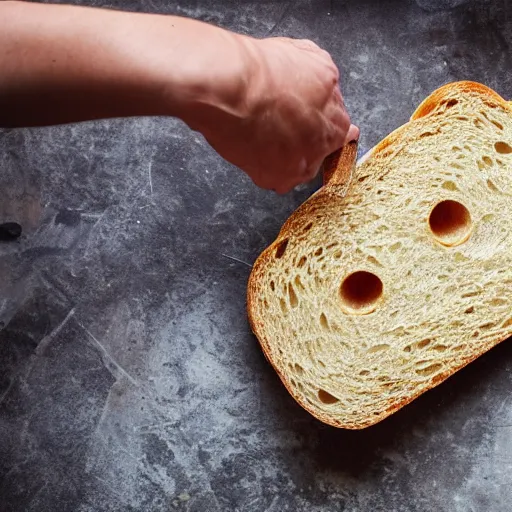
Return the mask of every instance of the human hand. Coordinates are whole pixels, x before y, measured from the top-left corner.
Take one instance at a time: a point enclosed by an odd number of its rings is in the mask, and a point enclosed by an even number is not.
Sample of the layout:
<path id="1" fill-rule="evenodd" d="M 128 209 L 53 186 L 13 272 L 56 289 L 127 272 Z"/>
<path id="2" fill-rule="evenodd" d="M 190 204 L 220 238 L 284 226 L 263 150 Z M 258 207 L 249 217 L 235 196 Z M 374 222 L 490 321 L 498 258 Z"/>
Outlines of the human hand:
<path id="1" fill-rule="evenodd" d="M 358 129 L 352 126 L 343 104 L 338 82 L 338 70 L 328 54 L 309 41 L 273 38 L 259 40 L 234 33 L 212 25 L 181 17 L 140 14 L 64 5 L 53 5 L 25 2 L 0 2 L 0 47 L 7 50 L 0 54 L 0 126 L 38 126 L 103 118 L 148 115 L 167 115 L 180 117 L 193 128 L 201 132 L 221 156 L 244 170 L 258 186 L 284 192 L 314 177 L 326 156 L 358 136 Z"/>
<path id="2" fill-rule="evenodd" d="M 339 86 L 339 73 L 329 54 L 310 41 L 281 38 L 273 38 L 258 40 L 237 35 L 246 52 L 240 52 L 248 58 L 247 73 L 243 87 L 235 88 L 242 97 L 234 98 L 231 107 L 227 110 L 224 102 L 221 115 L 209 115 L 199 128 L 208 141 L 220 155 L 246 172 L 258 186 L 284 193 L 301 183 L 309 181 L 317 174 L 325 157 L 359 136 L 359 129 L 352 124 L 344 106 Z"/>

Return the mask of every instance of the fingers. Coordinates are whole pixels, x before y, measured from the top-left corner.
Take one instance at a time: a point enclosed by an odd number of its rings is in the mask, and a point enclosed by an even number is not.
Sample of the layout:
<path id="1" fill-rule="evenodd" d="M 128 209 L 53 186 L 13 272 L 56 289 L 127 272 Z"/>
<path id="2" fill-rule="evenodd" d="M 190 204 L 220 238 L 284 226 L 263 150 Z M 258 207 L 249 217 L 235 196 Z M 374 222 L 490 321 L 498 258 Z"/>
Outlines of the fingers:
<path id="1" fill-rule="evenodd" d="M 341 148 L 345 143 L 346 138 L 351 126 L 350 119 L 345 110 L 339 107 L 338 104 L 336 111 L 331 115 L 329 131 L 330 133 L 325 146 L 324 151 L 329 154 Z"/>
<path id="2" fill-rule="evenodd" d="M 340 92 L 339 97 L 340 105 L 341 107 L 333 118 L 334 124 L 339 128 L 340 132 L 341 140 L 339 140 L 339 145 L 336 149 L 349 143 L 350 142 L 359 140 L 360 132 L 359 128 L 350 122 L 350 118 L 346 110 L 343 99 Z M 337 98 L 338 96 L 337 94 L 333 95 Z"/>
<path id="3" fill-rule="evenodd" d="M 324 158 L 318 158 L 318 159 L 308 166 L 306 173 L 305 172 L 303 183 L 308 182 L 312 180 L 317 176 L 320 171 L 321 170 Z"/>
<path id="4" fill-rule="evenodd" d="M 289 171 L 288 175 L 291 177 L 288 180 L 280 182 L 275 189 L 276 192 L 281 194 L 286 193 L 290 191 L 300 184 L 305 183 L 311 180 L 317 174 L 318 170 L 317 168 L 314 172 L 314 166 L 309 165 L 305 157 L 302 157 L 297 166 Z"/>
<path id="5" fill-rule="evenodd" d="M 283 195 L 291 191 L 297 185 L 282 184 L 280 184 L 273 189 L 273 191 L 280 195 Z"/>
<path id="6" fill-rule="evenodd" d="M 289 192 L 299 185 L 312 181 L 321 170 L 324 158 L 317 157 L 312 163 L 307 163 L 306 158 L 303 157 L 294 168 L 289 168 L 286 173 L 268 173 L 268 168 L 264 171 L 248 173 L 254 184 L 260 188 L 273 191 L 279 194 L 285 194 Z"/>
<path id="7" fill-rule="evenodd" d="M 276 173 L 271 175 L 272 179 L 265 179 L 264 174 L 260 173 L 251 176 L 252 181 L 259 187 L 264 189 L 271 190 L 281 195 L 289 192 L 297 186 L 310 181 L 317 175 L 321 167 L 322 163 L 321 159 L 317 160 L 312 164 L 308 165 L 305 158 L 302 158 L 297 167 L 292 169 L 290 168 L 287 173 L 283 174 Z"/>
<path id="8" fill-rule="evenodd" d="M 345 143 L 358 138 L 360 130 L 350 122 L 339 86 L 339 71 L 329 54 L 312 41 L 303 39 L 272 38 L 262 47 L 268 61 L 268 73 L 273 74 L 269 83 L 273 89 L 259 91 L 263 96 L 268 95 L 273 101 L 269 116 L 257 118 L 249 125 L 249 136 L 243 134 L 245 140 L 252 140 L 240 163 L 251 165 L 251 169 L 242 166 L 258 187 L 284 194 L 298 185 L 313 180 L 320 170 L 325 156 L 341 148 Z M 235 147 L 233 151 L 237 156 L 241 151 Z"/>

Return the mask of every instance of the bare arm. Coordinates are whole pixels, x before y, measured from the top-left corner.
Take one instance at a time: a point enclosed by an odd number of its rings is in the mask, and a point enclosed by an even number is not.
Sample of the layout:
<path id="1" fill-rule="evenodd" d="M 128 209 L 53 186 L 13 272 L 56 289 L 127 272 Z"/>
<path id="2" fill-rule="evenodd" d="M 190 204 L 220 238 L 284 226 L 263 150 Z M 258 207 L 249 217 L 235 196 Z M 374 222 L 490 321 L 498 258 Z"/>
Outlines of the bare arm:
<path id="1" fill-rule="evenodd" d="M 42 125 L 109 117 L 147 115 L 177 115 L 207 92 L 208 68 L 215 60 L 214 49 L 237 53 L 234 35 L 218 28 L 185 18 L 131 13 L 63 5 L 33 4 L 7 1 L 0 3 L 0 124 L 11 126 Z M 231 77 L 242 77 L 243 69 L 231 71 Z M 231 61 L 240 62 L 240 55 L 231 55 Z"/>
<path id="2" fill-rule="evenodd" d="M 247 172 L 259 186 L 284 191 L 312 177 L 325 156 L 341 146 L 346 139 L 357 135 L 343 107 L 338 87 L 338 73 L 329 56 L 312 43 L 285 39 L 256 40 L 196 21 L 179 17 L 130 13 L 72 6 L 3 1 L 0 5 L 0 126 L 36 126 L 111 117 L 147 115 L 179 116 L 194 129 L 200 131 L 221 155 Z"/>

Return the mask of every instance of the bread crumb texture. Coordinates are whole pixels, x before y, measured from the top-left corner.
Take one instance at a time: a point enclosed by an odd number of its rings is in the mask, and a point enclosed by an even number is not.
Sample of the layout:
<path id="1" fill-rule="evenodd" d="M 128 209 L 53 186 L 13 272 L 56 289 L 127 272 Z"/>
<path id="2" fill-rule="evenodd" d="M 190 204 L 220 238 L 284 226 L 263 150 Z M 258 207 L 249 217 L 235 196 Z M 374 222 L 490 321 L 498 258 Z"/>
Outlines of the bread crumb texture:
<path id="1" fill-rule="evenodd" d="M 293 397 L 316 418 L 330 425 L 352 429 L 364 428 L 381 421 L 512 334 L 512 106 L 484 85 L 461 81 L 442 87 L 422 103 L 409 122 L 384 139 L 355 170 L 348 188 L 330 182 L 300 207 L 284 225 L 276 241 L 255 262 L 248 286 L 248 312 L 251 325 L 268 359 Z"/>

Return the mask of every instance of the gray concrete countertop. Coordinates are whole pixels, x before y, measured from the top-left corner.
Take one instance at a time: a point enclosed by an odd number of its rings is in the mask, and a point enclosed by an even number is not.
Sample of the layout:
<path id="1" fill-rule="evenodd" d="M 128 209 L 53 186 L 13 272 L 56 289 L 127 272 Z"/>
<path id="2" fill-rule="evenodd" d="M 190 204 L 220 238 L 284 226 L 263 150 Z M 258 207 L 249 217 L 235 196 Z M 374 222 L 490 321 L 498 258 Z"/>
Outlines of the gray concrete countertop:
<path id="1" fill-rule="evenodd" d="M 295 404 L 265 360 L 246 322 L 245 289 L 252 261 L 274 238 L 287 216 L 315 189 L 315 184 L 282 198 L 255 188 L 247 177 L 221 160 L 202 139 L 176 120 L 140 118 L 97 122 L 51 128 L 0 131 L 0 220 L 17 220 L 25 227 L 21 242 L 0 244 L 0 459 L 0 511 L 98 512 L 115 511 L 263 512 L 390 511 L 503 512 L 512 509 L 512 346 L 506 342 L 381 424 L 361 432 L 340 431 L 318 423 Z M 512 4 L 507 0 L 417 0 L 255 0 L 109 1 L 84 4 L 193 16 L 256 36 L 281 35 L 313 39 L 330 51 L 342 71 L 347 106 L 362 130 L 362 147 L 370 147 L 403 122 L 426 95 L 449 80 L 469 79 L 483 82 L 507 97 L 512 97 Z"/>

